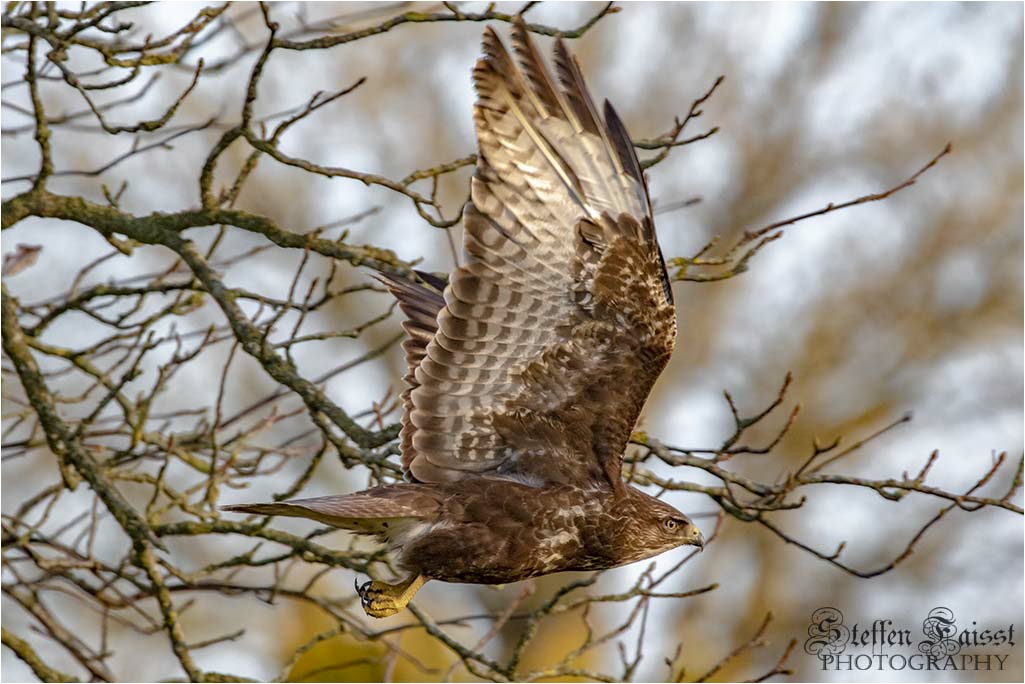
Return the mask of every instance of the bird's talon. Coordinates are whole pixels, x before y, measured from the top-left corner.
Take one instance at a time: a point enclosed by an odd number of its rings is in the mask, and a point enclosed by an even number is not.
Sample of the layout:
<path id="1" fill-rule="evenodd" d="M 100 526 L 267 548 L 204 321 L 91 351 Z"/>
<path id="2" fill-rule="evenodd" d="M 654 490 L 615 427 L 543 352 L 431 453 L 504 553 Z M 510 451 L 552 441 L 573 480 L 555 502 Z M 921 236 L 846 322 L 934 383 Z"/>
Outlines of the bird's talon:
<path id="1" fill-rule="evenodd" d="M 381 618 L 393 615 L 404 609 L 418 588 L 422 585 L 424 580 L 418 577 L 413 581 L 405 584 L 391 585 L 374 580 L 366 582 L 361 586 L 357 586 L 356 590 L 361 599 L 361 603 L 365 613 L 370 617 Z"/>

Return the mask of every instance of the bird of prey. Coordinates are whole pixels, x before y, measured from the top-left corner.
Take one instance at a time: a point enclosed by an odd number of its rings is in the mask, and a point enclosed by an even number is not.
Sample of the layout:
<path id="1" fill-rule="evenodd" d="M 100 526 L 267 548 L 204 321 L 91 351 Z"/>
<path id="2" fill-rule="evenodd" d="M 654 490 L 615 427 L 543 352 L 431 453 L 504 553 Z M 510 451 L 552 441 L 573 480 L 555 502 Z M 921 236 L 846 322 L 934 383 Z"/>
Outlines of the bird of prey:
<path id="1" fill-rule="evenodd" d="M 680 511 L 622 481 L 623 453 L 646 398 L 673 351 L 677 328 L 670 283 L 656 237 L 644 175 L 623 123 L 607 100 L 600 114 L 587 89 L 578 64 L 560 39 L 554 43 L 554 80 L 521 19 L 512 25 L 513 58 L 491 27 L 484 31 L 483 52 L 472 73 L 477 95 L 474 116 L 479 152 L 465 215 L 464 263 L 446 281 L 422 272 L 411 277 L 381 276 L 406 314 L 404 348 L 408 363 L 401 435 L 402 464 L 407 481 L 345 495 L 225 507 L 237 512 L 304 517 L 380 539 L 407 575 L 395 585 L 373 580 L 358 588 L 366 614 L 381 618 L 401 611 L 426 581 L 502 584 L 556 572 L 607 569 L 651 557 L 681 545 L 704 546 L 700 530 Z"/>

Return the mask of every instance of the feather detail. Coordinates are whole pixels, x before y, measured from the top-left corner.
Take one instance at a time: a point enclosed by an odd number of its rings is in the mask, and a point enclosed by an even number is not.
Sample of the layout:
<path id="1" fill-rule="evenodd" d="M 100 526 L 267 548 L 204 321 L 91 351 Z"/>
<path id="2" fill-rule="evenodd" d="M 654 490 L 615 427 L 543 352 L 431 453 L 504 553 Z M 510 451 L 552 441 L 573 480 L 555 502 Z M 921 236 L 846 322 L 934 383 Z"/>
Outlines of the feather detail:
<path id="1" fill-rule="evenodd" d="M 415 372 L 426 355 L 426 348 L 437 332 L 437 317 L 444 305 L 443 290 L 446 282 L 439 277 L 420 271 L 413 271 L 420 282 L 416 282 L 387 273 L 381 273 L 376 277 L 396 298 L 407 320 L 402 323 L 408 337 L 402 344 L 407 362 L 407 372 L 404 378 L 406 388 L 401 395 L 403 406 L 403 426 L 400 432 L 400 444 L 403 455 L 403 468 L 408 467 L 408 461 L 412 459 L 412 426 L 408 424 L 408 417 L 412 409 L 410 394 L 413 388 L 417 386 Z"/>
<path id="2" fill-rule="evenodd" d="M 336 495 L 268 503 L 239 504 L 222 506 L 220 510 L 238 513 L 307 518 L 329 525 L 363 534 L 385 534 L 400 521 L 431 520 L 439 507 L 437 501 L 426 492 L 420 491 L 409 485 L 392 485 L 344 495 Z"/>
<path id="3" fill-rule="evenodd" d="M 521 19 L 512 29 L 514 59 L 491 28 L 484 31 L 483 54 L 472 72 L 479 97 L 474 110 L 479 150 L 477 168 L 471 183 L 471 201 L 464 210 L 464 264 L 451 275 L 429 341 L 408 342 L 412 351 L 403 433 L 403 464 L 414 481 L 442 483 L 476 475 L 498 476 L 526 482 L 621 488 L 620 463 L 625 444 L 650 388 L 666 363 L 675 341 L 676 324 L 665 269 L 654 231 L 643 175 L 625 127 L 609 104 L 601 118 L 577 64 L 561 41 L 555 41 L 556 81 L 551 76 Z M 429 329 L 420 318 L 426 309 L 404 292 L 395 290 L 408 317 L 410 336 Z"/>

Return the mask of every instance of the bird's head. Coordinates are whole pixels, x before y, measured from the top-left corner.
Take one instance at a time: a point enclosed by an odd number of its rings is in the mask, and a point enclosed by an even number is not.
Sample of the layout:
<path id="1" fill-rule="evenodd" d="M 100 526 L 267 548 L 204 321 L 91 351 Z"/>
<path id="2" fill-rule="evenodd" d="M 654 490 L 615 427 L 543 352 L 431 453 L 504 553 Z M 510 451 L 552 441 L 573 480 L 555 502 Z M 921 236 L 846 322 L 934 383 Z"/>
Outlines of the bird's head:
<path id="1" fill-rule="evenodd" d="M 633 509 L 630 522 L 621 531 L 630 538 L 625 546 L 633 550 L 631 562 L 651 557 L 680 546 L 694 546 L 704 549 L 704 538 L 697 526 L 684 514 L 669 504 L 630 487 L 629 507 Z"/>

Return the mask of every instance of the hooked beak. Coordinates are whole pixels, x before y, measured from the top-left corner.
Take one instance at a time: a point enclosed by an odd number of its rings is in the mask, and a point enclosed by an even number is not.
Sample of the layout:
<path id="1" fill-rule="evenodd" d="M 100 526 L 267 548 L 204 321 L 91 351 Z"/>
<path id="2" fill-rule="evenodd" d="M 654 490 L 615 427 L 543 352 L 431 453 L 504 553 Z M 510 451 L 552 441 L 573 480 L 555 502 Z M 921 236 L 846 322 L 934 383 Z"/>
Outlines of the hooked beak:
<path id="1" fill-rule="evenodd" d="M 699 551 L 703 551 L 705 544 L 704 538 L 699 529 L 695 526 L 693 530 L 693 534 L 688 542 L 688 544 L 698 547 Z"/>

